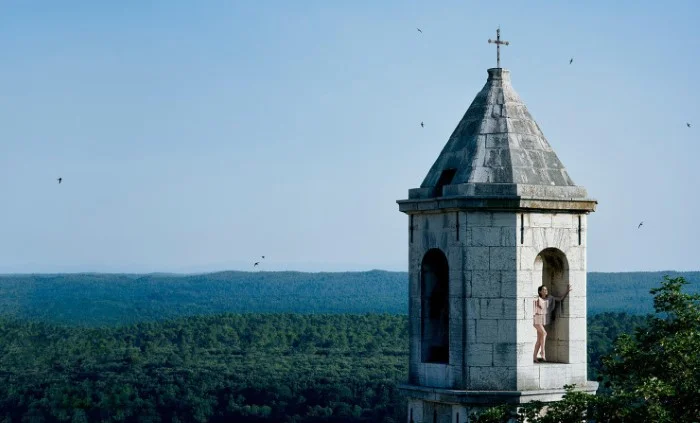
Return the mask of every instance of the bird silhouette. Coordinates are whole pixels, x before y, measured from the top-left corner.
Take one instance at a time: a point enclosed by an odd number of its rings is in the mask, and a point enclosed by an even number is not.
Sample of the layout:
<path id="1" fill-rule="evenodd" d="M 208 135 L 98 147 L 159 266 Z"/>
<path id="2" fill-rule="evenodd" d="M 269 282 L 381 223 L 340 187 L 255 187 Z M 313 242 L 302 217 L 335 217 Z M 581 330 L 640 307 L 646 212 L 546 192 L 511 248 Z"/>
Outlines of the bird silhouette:
<path id="1" fill-rule="evenodd" d="M 420 123 L 421 127 L 424 127 L 424 123 L 422 122 Z"/>
<path id="2" fill-rule="evenodd" d="M 643 221 L 638 224 L 638 229 L 642 227 L 644 222 Z"/>
<path id="3" fill-rule="evenodd" d="M 57 178 L 58 184 L 61 184 L 62 181 L 62 177 L 58 177 L 60 178 Z"/>
<path id="4" fill-rule="evenodd" d="M 262 259 L 266 259 L 265 258 L 264 254 L 262 257 L 261 255 Z"/>
<path id="5" fill-rule="evenodd" d="M 690 129 L 691 125 L 690 123 L 686 123 L 687 127 L 689 127 Z"/>
<path id="6" fill-rule="evenodd" d="M 572 64 L 573 60 L 573 58 L 571 58 L 569 64 Z"/>
<path id="7" fill-rule="evenodd" d="M 255 267 L 259 265 L 259 262 L 255 262 L 254 264 L 254 268 Z"/>
<path id="8" fill-rule="evenodd" d="M 420 28 L 416 28 L 418 32 L 422 33 L 422 30 Z"/>

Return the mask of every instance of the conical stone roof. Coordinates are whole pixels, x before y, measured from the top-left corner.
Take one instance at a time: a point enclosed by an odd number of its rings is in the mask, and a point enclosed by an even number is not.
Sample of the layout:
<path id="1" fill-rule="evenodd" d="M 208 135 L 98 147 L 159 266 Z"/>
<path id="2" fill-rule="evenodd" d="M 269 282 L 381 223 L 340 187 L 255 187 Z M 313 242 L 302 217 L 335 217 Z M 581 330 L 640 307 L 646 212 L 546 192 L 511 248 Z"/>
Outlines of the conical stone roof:
<path id="1" fill-rule="evenodd" d="M 419 188 L 409 190 L 409 200 L 403 200 L 398 203 L 413 200 L 458 197 L 475 199 L 488 198 L 568 201 L 583 200 L 593 209 L 596 201 L 587 199 L 586 189 L 575 184 L 522 101 L 511 85 L 509 71 L 501 68 L 488 69 L 488 80 L 476 97 L 459 123 Z"/>

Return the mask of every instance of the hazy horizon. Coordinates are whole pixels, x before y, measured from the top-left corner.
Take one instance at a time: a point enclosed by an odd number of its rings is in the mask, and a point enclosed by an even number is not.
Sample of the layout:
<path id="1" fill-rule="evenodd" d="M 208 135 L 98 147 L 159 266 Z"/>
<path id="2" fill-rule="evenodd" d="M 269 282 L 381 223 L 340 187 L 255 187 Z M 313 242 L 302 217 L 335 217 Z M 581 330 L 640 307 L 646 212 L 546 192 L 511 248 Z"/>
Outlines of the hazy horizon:
<path id="1" fill-rule="evenodd" d="M 219 270 L 253 270 L 253 263 L 266 255 L 261 270 L 324 271 L 407 270 L 408 220 L 395 203 L 419 185 L 496 63 L 495 47 L 487 43 L 500 24 L 502 38 L 511 44 L 501 49 L 501 65 L 511 71 L 512 83 L 575 183 L 584 187 L 599 206 L 588 218 L 587 263 L 590 273 L 700 268 L 697 250 L 700 176 L 695 159 L 700 156 L 700 86 L 697 79 L 700 3 L 684 0 L 669 7 L 656 1 L 535 5 L 512 1 L 467 4 L 452 0 L 433 5 L 411 0 L 341 4 L 312 0 L 302 3 L 211 0 L 203 3 L 157 0 L 112 2 L 7 0 L 0 15 L 0 90 L 0 199 L 0 273 L 201 273 Z"/>

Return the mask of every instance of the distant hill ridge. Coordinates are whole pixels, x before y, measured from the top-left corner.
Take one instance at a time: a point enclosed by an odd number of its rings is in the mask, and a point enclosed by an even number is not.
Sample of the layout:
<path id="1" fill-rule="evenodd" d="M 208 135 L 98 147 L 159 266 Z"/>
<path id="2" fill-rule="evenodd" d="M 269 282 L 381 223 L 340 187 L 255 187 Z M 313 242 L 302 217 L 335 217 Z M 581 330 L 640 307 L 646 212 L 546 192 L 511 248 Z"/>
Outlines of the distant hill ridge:
<path id="1" fill-rule="evenodd" d="M 408 273 L 373 270 L 365 272 L 326 272 L 312 273 L 292 271 L 268 272 L 227 271 L 198 274 L 109 274 L 91 273 L 69 274 L 25 274 L 0 276 L 0 314 L 25 319 L 36 319 L 60 323 L 92 326 L 123 324 L 172 318 L 187 315 L 225 313 L 278 313 L 282 312 L 305 313 L 373 313 L 406 314 L 408 306 Z M 700 272 L 659 271 L 653 272 L 588 273 L 588 312 L 594 314 L 609 311 L 622 311 L 636 314 L 652 312 L 652 298 L 648 291 L 658 285 L 664 275 L 685 277 L 690 283 L 689 291 L 700 292 Z"/>

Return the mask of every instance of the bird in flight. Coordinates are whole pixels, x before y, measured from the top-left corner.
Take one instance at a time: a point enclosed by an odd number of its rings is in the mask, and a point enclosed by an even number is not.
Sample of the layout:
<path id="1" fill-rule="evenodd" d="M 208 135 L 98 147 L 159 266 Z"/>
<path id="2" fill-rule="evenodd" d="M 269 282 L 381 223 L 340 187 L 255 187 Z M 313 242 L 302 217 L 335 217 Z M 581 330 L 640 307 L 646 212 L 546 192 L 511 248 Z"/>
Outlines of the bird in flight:
<path id="1" fill-rule="evenodd" d="M 265 258 L 264 254 L 262 257 L 261 255 L 262 259 L 266 259 Z"/>
<path id="2" fill-rule="evenodd" d="M 573 60 L 573 58 L 571 58 L 569 64 L 572 64 Z"/>
<path id="3" fill-rule="evenodd" d="M 690 123 L 686 123 L 687 127 L 689 127 L 690 129 L 691 125 Z"/>
<path id="4" fill-rule="evenodd" d="M 422 122 L 420 123 L 421 127 L 424 127 L 424 122 Z"/>
<path id="5" fill-rule="evenodd" d="M 644 222 L 643 221 L 638 224 L 638 229 L 642 227 Z"/>
<path id="6" fill-rule="evenodd" d="M 255 267 L 259 265 L 259 262 L 255 262 L 254 264 L 254 268 Z"/>
<path id="7" fill-rule="evenodd" d="M 422 33 L 422 30 L 420 28 L 416 28 L 418 32 Z"/>
<path id="8" fill-rule="evenodd" d="M 62 181 L 62 177 L 58 177 L 60 178 L 57 178 L 58 184 L 61 184 Z"/>

